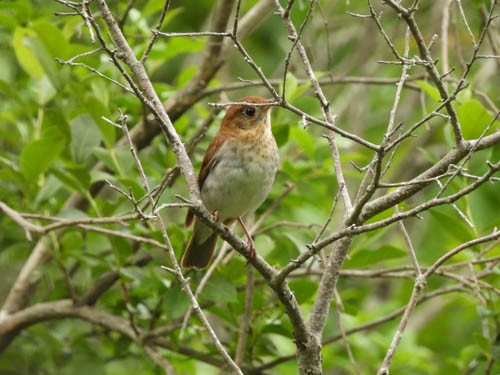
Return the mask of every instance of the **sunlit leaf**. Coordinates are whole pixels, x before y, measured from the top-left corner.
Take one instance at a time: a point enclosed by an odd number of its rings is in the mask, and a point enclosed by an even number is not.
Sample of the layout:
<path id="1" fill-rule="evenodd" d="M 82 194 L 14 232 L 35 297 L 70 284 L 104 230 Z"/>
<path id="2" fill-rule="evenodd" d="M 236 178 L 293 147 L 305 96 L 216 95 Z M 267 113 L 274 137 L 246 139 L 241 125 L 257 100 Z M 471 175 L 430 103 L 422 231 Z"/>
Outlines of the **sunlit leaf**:
<path id="1" fill-rule="evenodd" d="M 28 38 L 32 38 L 36 36 L 35 32 L 31 30 L 21 27 L 17 27 L 14 33 L 13 39 L 13 43 L 14 49 L 17 59 L 19 63 L 26 72 L 31 76 L 38 79 L 42 78 L 44 72 L 43 68 L 41 64 L 38 60 L 34 52 L 30 48 L 28 44 Z"/>
<path id="2" fill-rule="evenodd" d="M 463 134 L 466 139 L 477 139 L 484 131 L 486 135 L 491 134 L 496 131 L 496 130 L 500 124 L 497 119 L 492 125 L 493 117 L 477 99 L 471 99 L 461 104 L 457 107 L 457 113 L 462 129 Z M 486 132 L 485 132 L 489 124 L 490 126 Z"/>
<path id="3" fill-rule="evenodd" d="M 57 158 L 64 147 L 64 139 L 60 137 L 48 137 L 33 141 L 25 146 L 21 154 L 20 163 L 21 171 L 26 178 L 30 180 L 35 180 L 38 176 L 46 171 L 54 160 Z"/>
<path id="4" fill-rule="evenodd" d="M 414 82 L 421 87 L 427 95 L 436 101 L 439 101 L 441 98 L 440 94 L 437 88 L 426 81 L 418 80 Z"/>

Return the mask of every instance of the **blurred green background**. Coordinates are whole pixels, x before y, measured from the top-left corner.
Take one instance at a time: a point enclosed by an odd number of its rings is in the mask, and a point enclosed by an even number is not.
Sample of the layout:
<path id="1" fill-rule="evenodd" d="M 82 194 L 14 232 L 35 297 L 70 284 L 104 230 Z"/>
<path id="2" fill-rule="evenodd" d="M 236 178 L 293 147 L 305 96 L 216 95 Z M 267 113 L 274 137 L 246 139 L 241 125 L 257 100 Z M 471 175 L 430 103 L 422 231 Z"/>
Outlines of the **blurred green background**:
<path id="1" fill-rule="evenodd" d="M 106 180 L 139 198 L 145 193 L 127 145 L 117 143 L 122 131 L 106 123 L 101 116 L 117 121 L 119 108 L 127 115 L 130 128 L 141 122 L 145 111 L 137 98 L 85 68 L 62 65 L 57 62 L 95 48 L 80 17 L 53 15 L 69 10 L 53 1 L 0 1 L 0 200 L 19 212 L 69 218 L 111 216 L 134 210 L 129 201 L 106 186 L 97 194 L 90 193 L 92 184 Z M 32 275 L 37 286 L 31 304 L 69 298 L 71 289 L 80 297 L 106 272 L 116 271 L 120 279 L 99 297 L 95 307 L 127 320 L 131 314 L 141 329 L 169 326 L 162 337 L 172 347 L 159 349 L 160 354 L 169 360 L 179 374 L 217 374 L 221 370 L 207 358 L 221 359 L 197 317 L 192 317 L 182 338 L 179 325 L 190 304 L 175 277 L 159 269 L 169 261 L 161 249 L 73 226 L 43 236 L 53 259 Z M 337 118 L 337 125 L 374 143 L 380 143 L 388 122 L 396 88 L 395 83 L 353 83 L 352 77 L 400 79 L 401 66 L 379 62 L 395 59 L 371 18 L 357 18 L 347 13 L 369 14 L 366 1 L 319 1 L 301 37 Z M 429 281 L 426 292 L 461 285 L 461 289 L 428 300 L 417 307 L 391 368 L 391 374 L 483 374 L 491 358 L 495 358 L 490 374 L 499 374 L 498 303 L 499 272 L 495 262 L 473 265 L 476 276 L 486 271 L 479 292 L 447 275 L 434 275 Z M 273 130 L 280 148 L 281 164 L 271 195 L 256 215 L 265 211 L 290 183 L 296 186 L 267 218 L 256 237 L 257 251 L 271 264 L 280 269 L 307 247 L 327 220 L 337 189 L 330 149 L 322 128 L 312 125 L 304 127 L 299 116 L 277 107 L 272 114 Z M 36 324 L 23 331 L 0 356 L 0 374 L 157 374 L 162 373 L 141 347 L 114 331 L 76 319 L 59 319 Z M 406 305 L 414 282 L 404 239 L 394 225 L 356 237 L 344 268 L 348 270 L 392 269 L 409 271 L 402 276 L 367 277 L 341 276 L 338 289 L 343 302 L 341 320 L 346 331 L 385 316 Z M 420 263 L 427 267 L 447 251 L 468 240 L 489 233 L 498 224 L 499 190 L 497 184 L 486 184 L 456 204 L 474 224 L 473 229 L 449 206 L 435 208 L 422 217 L 405 220 Z M 320 119 L 321 112 L 297 54 L 292 55 L 288 75 L 283 80 L 285 59 L 291 44 L 281 18 L 272 12 L 241 42 L 268 78 L 286 83 L 287 101 Z M 295 354 L 291 325 L 274 295 L 257 276 L 251 325 L 244 362 L 245 373 L 251 373 L 266 363 Z M 237 254 L 226 265 L 218 267 L 199 299 L 229 353 L 235 350 L 244 305 L 246 276 L 244 259 Z M 207 38 L 158 38 L 145 65 L 162 100 L 167 100 L 195 75 Z M 468 86 L 454 101 L 466 139 L 476 139 L 491 121 L 499 104 L 498 59 L 481 59 L 472 66 Z M 400 145 L 383 182 L 399 182 L 413 178 L 452 148 L 449 125 L 444 117 L 435 117 Z M 0 302 L 4 299 L 39 237 L 27 242 L 25 231 L 4 214 L 0 214 Z M 397 318 L 347 337 L 361 374 L 376 373 L 399 322 Z M 410 84 L 404 89 L 395 121 L 411 125 L 438 106 L 434 89 L 421 65 L 410 68 Z M 136 0 L 122 28 L 137 57 L 144 51 L 164 3 L 159 0 Z M 191 32 L 208 30 L 215 1 L 172 1 L 162 31 Z M 270 96 L 263 87 L 254 86 L 204 97 L 175 121 L 175 128 L 185 143 L 194 135 L 211 112 L 208 102 L 235 100 L 248 94 Z M 446 52 L 452 72 L 449 85 L 459 78 L 473 50 L 470 38 L 453 4 Z M 139 155 L 151 186 L 157 186 L 176 158 L 161 135 L 140 149 Z M 374 153 L 344 138 L 338 138 L 341 158 L 352 198 L 363 176 L 352 164 L 366 166 Z M 229 59 L 208 86 L 214 89 L 244 80 L 259 78 L 235 49 Z M 307 318 L 319 281 L 317 262 L 289 282 Z M 421 1 L 416 18 L 427 41 L 440 32 L 444 2 Z M 324 346 L 324 374 L 355 374 L 341 339 Z M 183 226 L 185 209 L 167 209 L 163 213 L 175 252 L 180 256 L 191 232 Z M 377 11 L 383 10 L 381 21 L 398 51 L 403 51 L 405 24 L 387 7 L 375 1 Z M 101 52 L 77 60 L 122 84 L 126 83 L 105 54 Z M 122 226 L 115 224 L 102 226 L 163 241 L 158 230 L 150 223 L 137 220 Z M 464 11 L 477 38 L 484 22 L 482 7 L 489 7 L 489 1 L 463 1 Z M 467 164 L 470 173 L 479 175 L 487 171 L 485 160 L 498 161 L 499 147 L 476 153 Z M 207 144 L 216 131 L 222 112 L 191 155 L 195 168 L 199 168 Z M 162 194 L 161 203 L 176 201 L 175 194 L 188 195 L 184 181 L 180 178 Z M 400 206 L 401 210 L 432 198 L 439 189 L 434 184 Z M 297 374 L 296 362 L 293 358 L 260 373 Z M 491 46 L 499 43 L 498 26 L 494 23 L 480 53 L 495 54 Z M 302 22 L 310 2 L 296 1 L 291 14 L 297 28 Z M 488 244 L 461 252 L 452 262 L 475 260 Z M 323 339 L 339 335 L 334 305 Z M 108 1 L 116 18 L 125 13 L 128 1 Z M 326 232 L 335 231 L 343 217 L 338 207 Z M 469 184 L 467 179 L 456 178 L 448 189 L 453 193 Z M 442 38 L 438 38 L 432 53 L 443 62 Z M 449 270 L 457 276 L 471 277 L 468 266 Z M 500 257 L 498 244 L 484 254 L 484 258 Z M 79 195 L 86 204 L 76 208 L 67 202 Z M 258 2 L 242 1 L 242 15 Z M 192 285 L 196 286 L 202 273 L 190 273 Z M 130 265 L 130 259 L 145 258 L 141 265 Z M 107 170 L 95 170 L 97 162 L 105 165 Z M 186 349 L 194 349 L 199 355 L 186 355 Z M 418 54 L 412 41 L 410 56 Z M 497 130 L 497 120 L 488 133 Z M 390 216 L 389 210 L 376 218 Z"/>

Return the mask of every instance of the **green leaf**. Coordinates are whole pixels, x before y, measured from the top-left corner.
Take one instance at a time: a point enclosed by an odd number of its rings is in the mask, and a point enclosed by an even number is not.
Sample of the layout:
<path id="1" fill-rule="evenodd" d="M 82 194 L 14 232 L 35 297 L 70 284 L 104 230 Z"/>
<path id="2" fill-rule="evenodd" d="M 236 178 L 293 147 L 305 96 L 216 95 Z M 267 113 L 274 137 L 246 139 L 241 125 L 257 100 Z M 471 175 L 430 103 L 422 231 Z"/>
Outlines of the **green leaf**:
<path id="1" fill-rule="evenodd" d="M 28 46 L 27 39 L 29 37 L 33 37 L 36 35 L 34 31 L 21 27 L 17 27 L 14 32 L 13 41 L 13 45 L 15 54 L 18 61 L 22 68 L 31 76 L 38 79 L 42 78 L 44 71 L 36 56 L 33 52 Z"/>
<path id="2" fill-rule="evenodd" d="M 75 190 L 83 194 L 87 192 L 88 188 L 90 185 L 90 176 L 87 169 L 83 168 L 52 168 L 50 172 L 52 174 L 67 187 L 71 191 Z"/>
<path id="3" fill-rule="evenodd" d="M 394 212 L 392 208 L 388 209 L 387 209 L 375 215 L 368 220 L 367 219 L 367 223 L 373 223 L 382 220 L 386 219 L 392 216 Z"/>
<path id="4" fill-rule="evenodd" d="M 60 240 L 60 244 L 63 249 L 70 249 L 73 251 L 80 249 L 83 245 L 83 238 L 81 232 L 78 230 L 71 230 L 66 232 L 62 235 Z"/>
<path id="5" fill-rule="evenodd" d="M 56 88 L 61 88 L 61 81 L 58 67 L 53 58 L 47 50 L 45 46 L 36 33 L 31 30 L 19 28 L 15 30 L 14 41 L 16 55 L 21 65 L 29 74 L 38 79 L 43 78 L 44 74 L 48 77 L 52 86 Z M 25 59 L 34 59 L 30 61 L 26 61 Z"/>
<path id="6" fill-rule="evenodd" d="M 272 236 L 275 245 L 273 250 L 268 254 L 264 254 L 265 258 L 273 265 L 283 265 L 288 263 L 292 259 L 294 259 L 298 256 L 299 252 L 296 245 L 291 236 L 287 233 L 278 233 Z"/>
<path id="7" fill-rule="evenodd" d="M 418 80 L 414 82 L 423 89 L 423 91 L 429 95 L 429 97 L 430 97 L 436 101 L 440 101 L 441 97 L 437 88 L 428 83 L 428 82 L 420 80 Z"/>
<path id="8" fill-rule="evenodd" d="M 457 107 L 457 113 L 461 126 L 464 138 L 469 139 L 474 139 L 478 138 L 491 122 L 494 118 L 477 99 L 471 99 L 466 101 Z M 486 135 L 491 134 L 498 128 L 499 122 L 495 121 L 490 127 L 486 133 Z"/>
<path id="9" fill-rule="evenodd" d="M 52 84 L 48 76 L 44 75 L 41 79 L 35 82 L 35 91 L 37 94 L 37 101 L 40 106 L 44 106 L 53 98 L 54 98 L 57 93 L 56 88 Z"/>
<path id="10" fill-rule="evenodd" d="M 52 58 L 59 57 L 63 59 L 67 59 L 71 58 L 71 48 L 69 43 L 60 29 L 53 24 L 45 21 L 38 21 L 31 25 L 31 29 L 35 30 L 38 36 L 43 43 Z"/>
<path id="11" fill-rule="evenodd" d="M 278 124 L 272 126 L 272 130 L 277 143 L 278 147 L 281 147 L 287 143 L 288 141 L 290 130 L 290 125 L 288 124 Z"/>
<path id="12" fill-rule="evenodd" d="M 172 38 L 166 45 L 161 60 L 164 62 L 184 53 L 195 53 L 200 51 L 204 48 L 205 44 L 203 40 L 199 40 L 188 38 Z M 155 54 L 162 51 L 154 51 Z"/>
<path id="13" fill-rule="evenodd" d="M 114 358 L 112 361 L 107 361 L 104 374 L 109 375 L 137 374 L 142 374 L 146 375 L 151 373 L 146 371 L 146 365 L 144 362 L 135 360 L 133 357 L 127 357 L 129 356 L 119 359 Z M 89 368 L 89 364 L 87 363 L 84 367 L 86 371 L 80 374 L 84 374 L 97 373 Z"/>
<path id="14" fill-rule="evenodd" d="M 61 182 L 55 177 L 47 173 L 47 175 L 43 182 L 43 185 L 38 192 L 34 200 L 35 206 L 38 206 L 58 195 L 58 193 L 61 187 Z M 56 169 L 55 167 L 51 169 Z"/>
<path id="15" fill-rule="evenodd" d="M 309 159 L 313 159 L 315 151 L 317 147 L 317 140 L 306 130 L 296 127 L 290 128 L 290 138 L 294 140 L 298 145 L 306 154 Z"/>
<path id="16" fill-rule="evenodd" d="M 131 191 L 136 200 L 137 199 L 142 198 L 146 193 L 143 186 L 139 181 L 140 180 L 135 180 L 131 178 L 116 178 L 115 181 L 119 182 L 119 185 L 123 187 L 127 192 Z"/>
<path id="17" fill-rule="evenodd" d="M 223 277 L 218 275 L 214 275 L 209 281 L 203 293 L 204 297 L 210 300 L 224 303 L 225 302 L 233 302 L 237 299 L 237 295 L 235 286 L 231 282 L 231 281 Z"/>
<path id="18" fill-rule="evenodd" d="M 308 80 L 306 83 L 299 85 L 295 91 L 293 96 L 292 99 L 291 99 L 294 104 L 301 105 L 304 103 L 302 99 L 303 98 L 302 94 L 306 92 L 311 86 L 311 84 Z"/>
<path id="19" fill-rule="evenodd" d="M 428 148 L 423 147 L 419 147 L 416 149 L 418 149 L 428 162 L 432 163 L 432 164 L 436 163 L 439 159 L 435 153 L 436 152 Z"/>
<path id="20" fill-rule="evenodd" d="M 454 214 L 454 212 L 450 215 L 443 209 L 434 209 L 428 211 L 436 220 L 436 222 L 440 224 L 440 228 L 443 233 L 448 233 L 452 235 L 456 239 L 460 241 L 465 242 L 475 237 L 474 236 L 472 229 L 466 225 L 464 221 L 459 216 Z"/>
<path id="21" fill-rule="evenodd" d="M 351 268 L 370 266 L 387 260 L 400 258 L 406 256 L 407 252 L 402 249 L 396 247 L 391 245 L 384 245 L 377 249 L 362 249 L 351 254 L 351 258 L 346 260 L 345 263 L 346 267 Z"/>
<path id="22" fill-rule="evenodd" d="M 197 73 L 198 69 L 198 68 L 194 66 L 184 69 L 179 75 L 176 83 L 177 87 L 182 87 Z"/>
<path id="23" fill-rule="evenodd" d="M 138 267 L 134 267 L 126 268 L 128 267 L 124 267 L 120 269 L 120 275 L 123 280 L 128 281 L 133 281 L 140 282 L 144 279 L 144 275 L 145 273 L 144 269 Z"/>
<path id="24" fill-rule="evenodd" d="M 71 148 L 75 162 L 83 163 L 94 151 L 96 147 L 98 147 L 101 141 L 101 134 L 99 128 L 90 115 L 85 114 L 77 117 L 71 120 L 70 124 L 72 135 Z"/>
<path id="25" fill-rule="evenodd" d="M 290 281 L 289 285 L 295 296 L 299 304 L 302 304 L 310 300 L 315 295 L 318 285 L 315 281 L 307 279 L 301 280 L 294 280 Z"/>
<path id="26" fill-rule="evenodd" d="M 0 54 L 0 65 L 3 69 L 0 69 L 0 94 L 5 91 L 5 93 L 9 92 L 8 96 L 17 102 L 21 101 L 20 100 L 19 93 L 11 86 L 13 82 L 17 79 L 17 68 L 15 62 L 15 58 L 14 54 L 9 52 L 7 53 Z"/>
<path id="27" fill-rule="evenodd" d="M 474 333 L 474 337 L 477 344 L 481 349 L 482 353 L 488 357 L 490 357 L 491 343 L 489 339 L 481 335 L 476 333 L 475 335 Z"/>
<path id="28" fill-rule="evenodd" d="M 457 102 L 459 103 L 463 103 L 471 99 L 472 97 L 472 91 L 470 88 L 466 88 L 458 93 L 457 98 Z"/>
<path id="29" fill-rule="evenodd" d="M 490 350 L 491 355 L 495 361 L 496 362 L 498 363 L 500 360 L 500 343 L 493 343 Z"/>
<path id="30" fill-rule="evenodd" d="M 58 136 L 62 137 L 68 140 L 71 139 L 71 133 L 69 125 L 66 116 L 65 109 L 57 106 L 44 109 L 43 115 L 42 130 L 41 137 Z"/>
<path id="31" fill-rule="evenodd" d="M 289 338 L 293 333 L 292 331 L 287 325 L 283 324 L 266 324 L 262 329 L 261 333 L 271 333 L 281 335 L 281 336 Z"/>
<path id="32" fill-rule="evenodd" d="M 20 167 L 23 174 L 28 180 L 35 180 L 38 176 L 46 171 L 54 160 L 57 158 L 64 147 L 64 140 L 62 137 L 52 136 L 33 141 L 25 146 L 22 151 L 20 161 Z"/>
<path id="33" fill-rule="evenodd" d="M 174 319 L 184 315 L 187 309 L 190 305 L 190 301 L 184 292 L 177 286 L 179 285 L 175 285 L 167 289 L 163 296 L 164 296 L 163 311 L 172 319 Z"/>
<path id="34" fill-rule="evenodd" d="M 14 0 L 8 1 L 2 0 L 0 3 L 0 24 L 4 28 L 14 29 L 16 25 L 23 24 L 27 23 L 32 16 L 33 10 L 31 2 L 27 0 Z"/>
<path id="35" fill-rule="evenodd" d="M 149 16 L 161 11 L 164 6 L 164 0 L 155 0 L 153 1 L 149 1 L 142 7 L 141 11 L 144 16 Z M 165 17 L 162 27 L 163 28 L 171 22 L 175 17 L 183 12 L 183 8 L 179 7 L 177 8 L 173 8 L 169 9 Z"/>
<path id="36" fill-rule="evenodd" d="M 86 247 L 92 249 L 93 252 L 98 253 L 104 252 L 109 250 L 111 247 L 110 239 L 105 235 L 100 233 L 88 232 L 86 235 Z"/>
<path id="37" fill-rule="evenodd" d="M 298 86 L 298 82 L 297 79 L 292 73 L 288 72 L 286 76 L 285 83 L 285 92 L 286 100 L 290 102 L 294 96 Z"/>
<path id="38" fill-rule="evenodd" d="M 100 81 L 94 80 L 91 85 L 92 87 L 92 94 L 84 99 L 86 103 L 81 103 L 92 117 L 94 122 L 98 127 L 106 147 L 111 148 L 115 143 L 117 132 L 122 132 L 101 118 L 104 116 L 109 117 L 109 111 L 107 105 L 109 105 L 109 89 Z"/>
<path id="39" fill-rule="evenodd" d="M 24 41 L 34 54 L 37 60 L 53 86 L 56 88 L 61 88 L 61 81 L 58 67 L 53 59 L 38 36 L 28 36 L 24 38 Z"/>

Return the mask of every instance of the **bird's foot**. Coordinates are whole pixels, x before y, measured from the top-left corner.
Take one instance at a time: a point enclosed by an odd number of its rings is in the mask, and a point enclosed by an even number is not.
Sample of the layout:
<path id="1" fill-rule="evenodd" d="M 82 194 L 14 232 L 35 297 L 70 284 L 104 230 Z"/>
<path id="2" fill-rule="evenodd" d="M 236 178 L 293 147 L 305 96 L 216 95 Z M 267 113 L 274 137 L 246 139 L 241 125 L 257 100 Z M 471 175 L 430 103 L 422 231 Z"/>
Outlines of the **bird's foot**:
<path id="1" fill-rule="evenodd" d="M 256 258 L 256 251 L 254 242 L 252 238 L 250 237 L 249 236 L 247 243 L 247 244 L 249 251 L 249 257 L 251 260 L 255 260 Z"/>
<path id="2" fill-rule="evenodd" d="M 210 212 L 210 213 L 214 221 L 219 222 L 219 215 L 218 211 L 214 211 Z"/>

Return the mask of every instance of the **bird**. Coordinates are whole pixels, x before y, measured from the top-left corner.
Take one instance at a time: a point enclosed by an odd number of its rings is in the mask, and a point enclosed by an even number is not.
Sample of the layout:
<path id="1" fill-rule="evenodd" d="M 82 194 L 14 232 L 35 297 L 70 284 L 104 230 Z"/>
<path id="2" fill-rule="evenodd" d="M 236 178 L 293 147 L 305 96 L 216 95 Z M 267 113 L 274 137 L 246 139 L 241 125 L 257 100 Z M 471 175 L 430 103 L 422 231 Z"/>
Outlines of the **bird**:
<path id="1" fill-rule="evenodd" d="M 273 101 L 257 96 L 247 96 L 229 106 L 218 131 L 207 148 L 198 177 L 201 198 L 205 206 L 219 220 L 227 226 L 239 220 L 247 238 L 251 257 L 255 257 L 255 249 L 253 241 L 241 218 L 248 213 L 254 212 L 264 201 L 271 190 L 279 164 L 279 153 L 277 144 L 271 130 L 270 112 Z M 196 217 L 192 211 L 188 211 L 185 223 L 188 228 L 194 221 L 194 228 L 181 262 L 183 268 L 203 269 L 209 264 L 216 246 L 218 235 Z"/>

